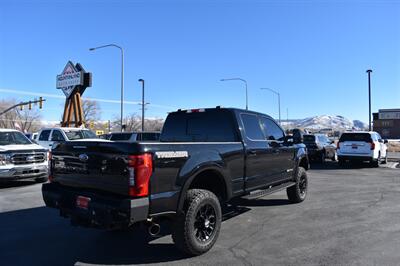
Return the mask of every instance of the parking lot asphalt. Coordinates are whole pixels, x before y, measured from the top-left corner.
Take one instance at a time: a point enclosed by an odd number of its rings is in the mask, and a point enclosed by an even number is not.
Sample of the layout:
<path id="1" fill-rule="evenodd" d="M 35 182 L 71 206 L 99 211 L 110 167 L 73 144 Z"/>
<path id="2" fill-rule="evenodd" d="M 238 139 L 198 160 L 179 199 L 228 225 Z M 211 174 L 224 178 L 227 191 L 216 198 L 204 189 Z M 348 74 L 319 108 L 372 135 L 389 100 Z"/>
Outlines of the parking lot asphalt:
<path id="1" fill-rule="evenodd" d="M 18 183 L 0 187 L 0 265 L 82 265 L 149 264 L 192 265 L 363 265 L 398 265 L 400 261 L 400 169 L 380 168 L 369 168 L 363 165 L 339 170 L 336 163 L 326 161 L 325 165 L 315 165 L 309 172 L 309 192 L 307 200 L 300 204 L 290 204 L 284 191 L 256 200 L 247 201 L 242 200 L 226 214 L 218 241 L 211 251 L 201 256 L 190 258 L 183 255 L 175 249 L 167 229 L 161 230 L 165 235 L 155 239 L 149 238 L 144 230 L 135 230 L 128 232 L 116 232 L 72 227 L 66 219 L 59 217 L 57 211 L 44 207 L 40 191 L 41 185 L 33 183 Z"/>

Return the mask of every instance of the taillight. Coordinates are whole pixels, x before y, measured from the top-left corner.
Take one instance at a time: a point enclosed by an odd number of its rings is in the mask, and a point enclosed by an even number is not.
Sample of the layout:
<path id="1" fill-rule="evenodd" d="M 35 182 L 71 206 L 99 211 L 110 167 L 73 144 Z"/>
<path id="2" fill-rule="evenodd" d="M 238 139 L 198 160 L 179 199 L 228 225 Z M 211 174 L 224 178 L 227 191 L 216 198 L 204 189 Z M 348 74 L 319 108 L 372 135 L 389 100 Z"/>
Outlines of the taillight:
<path id="1" fill-rule="evenodd" d="M 50 150 L 48 153 L 48 178 L 49 182 L 52 182 L 53 181 L 52 170 L 52 154 Z"/>
<path id="2" fill-rule="evenodd" d="M 374 150 L 375 148 L 375 143 L 374 142 L 370 142 L 370 144 L 371 148 L 369 149 Z"/>
<path id="3" fill-rule="evenodd" d="M 132 155 L 128 156 L 129 181 L 129 195 L 133 197 L 140 197 L 149 195 L 149 188 L 150 178 L 152 174 L 152 155 L 148 153 L 138 155 Z"/>

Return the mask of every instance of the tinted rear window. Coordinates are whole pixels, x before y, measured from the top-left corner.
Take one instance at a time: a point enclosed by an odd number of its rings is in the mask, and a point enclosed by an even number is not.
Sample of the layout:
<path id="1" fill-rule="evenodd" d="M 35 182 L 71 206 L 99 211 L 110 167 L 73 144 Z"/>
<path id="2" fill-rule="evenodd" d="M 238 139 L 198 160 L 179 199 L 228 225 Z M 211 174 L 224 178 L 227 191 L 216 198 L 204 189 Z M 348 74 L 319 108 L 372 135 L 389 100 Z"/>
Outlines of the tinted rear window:
<path id="1" fill-rule="evenodd" d="M 315 142 L 315 136 L 313 135 L 303 135 L 303 141 L 306 142 Z"/>
<path id="2" fill-rule="evenodd" d="M 339 141 L 341 142 L 348 141 L 360 141 L 371 142 L 371 138 L 370 134 L 366 133 L 343 133 L 341 136 Z"/>
<path id="3" fill-rule="evenodd" d="M 115 133 L 117 134 L 112 134 L 110 140 L 117 141 L 123 141 L 130 140 L 130 139 L 133 134 L 134 133 Z"/>
<path id="4" fill-rule="evenodd" d="M 162 131 L 160 140 L 164 142 L 171 141 L 203 142 L 228 142 L 237 141 L 236 131 L 234 127 L 232 113 L 227 110 L 206 110 L 205 112 L 191 113 L 181 112 L 171 113 L 167 118 Z"/>

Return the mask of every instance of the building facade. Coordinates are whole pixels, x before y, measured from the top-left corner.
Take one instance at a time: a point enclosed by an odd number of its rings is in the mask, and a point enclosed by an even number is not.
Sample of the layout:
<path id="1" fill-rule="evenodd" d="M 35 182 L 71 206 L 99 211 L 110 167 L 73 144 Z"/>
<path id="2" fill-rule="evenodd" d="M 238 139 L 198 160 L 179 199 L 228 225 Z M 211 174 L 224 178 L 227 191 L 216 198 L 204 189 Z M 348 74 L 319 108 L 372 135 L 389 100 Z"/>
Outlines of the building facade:
<path id="1" fill-rule="evenodd" d="M 378 113 L 373 113 L 373 130 L 379 133 L 383 138 L 388 139 L 400 139 L 400 108 L 398 109 L 380 109 Z"/>

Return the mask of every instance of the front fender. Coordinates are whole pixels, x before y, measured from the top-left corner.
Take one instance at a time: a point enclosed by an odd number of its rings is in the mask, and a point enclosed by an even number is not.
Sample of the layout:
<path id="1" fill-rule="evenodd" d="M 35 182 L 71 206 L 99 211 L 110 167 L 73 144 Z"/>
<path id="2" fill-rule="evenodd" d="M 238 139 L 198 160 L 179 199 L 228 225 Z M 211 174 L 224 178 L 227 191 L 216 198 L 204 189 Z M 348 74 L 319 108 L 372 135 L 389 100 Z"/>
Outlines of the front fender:
<path id="1" fill-rule="evenodd" d="M 301 162 L 304 158 L 306 161 L 307 165 L 306 170 L 310 169 L 309 168 L 309 160 L 306 146 L 303 144 L 297 144 L 296 160 L 296 164 L 295 165 L 297 170 L 300 165 Z M 296 173 L 297 175 L 297 171 L 295 171 Z"/>

